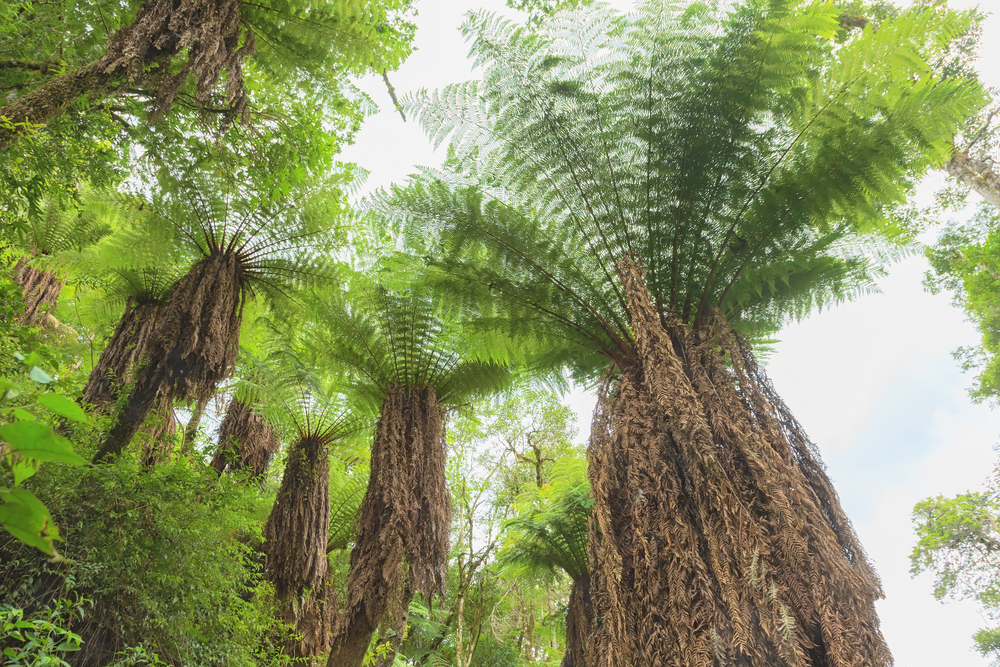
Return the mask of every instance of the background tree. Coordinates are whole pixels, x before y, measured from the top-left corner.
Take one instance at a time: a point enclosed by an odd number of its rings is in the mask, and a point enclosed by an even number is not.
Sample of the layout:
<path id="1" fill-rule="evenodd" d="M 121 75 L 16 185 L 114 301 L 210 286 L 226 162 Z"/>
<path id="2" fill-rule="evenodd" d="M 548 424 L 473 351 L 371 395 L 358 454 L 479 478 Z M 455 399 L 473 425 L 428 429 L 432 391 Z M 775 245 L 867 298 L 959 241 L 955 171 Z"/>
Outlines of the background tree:
<path id="1" fill-rule="evenodd" d="M 993 658 L 993 665 L 1000 664 L 1000 627 L 995 627 L 1000 619 L 1000 533 L 998 529 L 1000 518 L 1000 471 L 995 470 L 982 491 L 971 492 L 950 498 L 941 496 L 925 499 L 914 507 L 913 518 L 918 540 L 911 555 L 911 574 L 931 572 L 935 575 L 934 596 L 939 599 L 975 599 L 987 620 L 994 626 L 981 629 L 974 636 L 976 648 L 982 655 Z"/>
<path id="2" fill-rule="evenodd" d="M 542 343 L 552 361 L 601 386 L 589 447 L 594 506 L 589 549 L 596 614 L 603 619 L 593 641 L 598 665 L 685 661 L 704 666 L 746 660 L 778 665 L 890 663 L 873 605 L 882 592 L 813 447 L 755 363 L 748 342 L 805 312 L 870 286 L 879 262 L 859 257 L 856 248 L 879 246 L 865 235 L 904 197 L 918 175 L 948 157 L 950 134 L 985 101 L 976 83 L 932 73 L 931 60 L 974 24 L 974 16 L 921 7 L 845 36 L 832 5 L 752 2 L 717 13 L 700 6 L 686 13 L 663 3 L 647 3 L 628 20 L 601 9 L 553 18 L 536 37 L 489 15 L 473 17 L 466 27 L 485 78 L 412 100 L 410 105 L 438 144 L 450 137 L 454 165 L 442 173 L 429 171 L 383 198 L 383 209 L 403 219 L 409 242 L 428 255 L 436 285 L 471 307 L 495 303 L 495 322 Z"/>
<path id="3" fill-rule="evenodd" d="M 587 645 L 594 632 L 594 612 L 587 555 L 589 511 L 593 503 L 586 475 L 586 463 L 584 458 L 563 457 L 553 466 L 551 483 L 527 489 L 517 501 L 519 514 L 506 523 L 503 549 L 498 557 L 500 562 L 530 575 L 566 573 L 573 581 L 566 618 L 566 648 L 561 665 L 565 667 L 585 667 L 593 664 L 593 652 L 587 651 Z"/>

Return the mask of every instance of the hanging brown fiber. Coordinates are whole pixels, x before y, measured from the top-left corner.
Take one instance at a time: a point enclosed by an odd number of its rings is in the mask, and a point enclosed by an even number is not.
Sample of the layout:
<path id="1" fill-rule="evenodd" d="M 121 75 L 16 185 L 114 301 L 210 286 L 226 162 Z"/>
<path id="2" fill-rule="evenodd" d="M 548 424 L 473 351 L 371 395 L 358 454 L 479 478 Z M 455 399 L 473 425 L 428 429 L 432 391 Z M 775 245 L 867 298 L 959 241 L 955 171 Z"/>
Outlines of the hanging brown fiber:
<path id="1" fill-rule="evenodd" d="M 371 467 L 369 483 L 362 505 L 357 539 L 351 553 L 346 608 L 338 618 L 333 633 L 329 667 L 360 667 L 374 630 L 388 620 L 399 627 L 399 617 L 405 614 L 414 592 L 428 597 L 443 591 L 447 569 L 451 507 L 446 483 L 443 411 L 431 386 L 409 388 L 399 383 L 389 383 L 386 397 L 381 410 L 371 451 Z"/>
<path id="2" fill-rule="evenodd" d="M 302 638 L 298 641 L 291 640 L 284 651 L 293 658 L 311 658 L 325 651 L 328 646 L 330 610 L 327 604 L 326 574 L 328 569 L 327 550 L 330 518 L 328 436 L 305 431 L 290 447 L 282 482 L 274 505 L 264 527 L 265 578 L 273 584 L 284 621 L 295 626 Z"/>
<path id="3" fill-rule="evenodd" d="M 236 359 L 245 293 L 241 280 L 244 271 L 236 252 L 217 252 L 199 261 L 172 288 L 168 296 L 169 303 L 149 347 L 145 365 L 139 373 L 132 394 L 95 458 L 95 463 L 120 453 L 129 442 L 160 395 L 165 393 L 171 401 L 196 399 L 214 391 L 219 382 L 227 376 Z"/>
<path id="4" fill-rule="evenodd" d="M 873 602 L 882 595 L 880 583 L 842 509 L 813 445 L 773 390 L 750 353 L 719 317 L 698 330 L 668 319 L 664 324 L 652 303 L 640 268 L 629 258 L 617 266 L 631 317 L 638 363 L 605 378 L 596 410 L 589 449 L 593 504 L 589 549 L 597 624 L 591 648 L 597 666 L 608 667 L 623 665 L 817 667 L 883 667 L 892 662 L 881 633 Z"/>
<path id="5" fill-rule="evenodd" d="M 157 325 L 165 310 L 164 304 L 160 300 L 139 301 L 133 296 L 128 302 L 125 311 L 108 343 L 90 374 L 82 396 L 83 402 L 93 405 L 98 411 L 102 411 L 116 400 L 121 389 L 134 379 L 134 369 L 152 340 Z"/>
<path id="6" fill-rule="evenodd" d="M 249 468 L 251 479 L 259 479 L 265 475 L 273 457 L 280 445 L 280 441 L 270 424 L 253 408 L 241 400 L 234 398 L 229 402 L 226 413 L 219 428 L 218 447 L 210 464 L 219 476 L 228 468 L 234 470 Z"/>
<path id="7" fill-rule="evenodd" d="M 31 265 L 28 260 L 22 258 L 15 264 L 14 275 L 15 282 L 21 286 L 24 303 L 24 311 L 17 317 L 22 324 L 29 325 L 39 322 L 47 311 L 54 306 L 65 283 L 54 273 L 39 269 Z"/>

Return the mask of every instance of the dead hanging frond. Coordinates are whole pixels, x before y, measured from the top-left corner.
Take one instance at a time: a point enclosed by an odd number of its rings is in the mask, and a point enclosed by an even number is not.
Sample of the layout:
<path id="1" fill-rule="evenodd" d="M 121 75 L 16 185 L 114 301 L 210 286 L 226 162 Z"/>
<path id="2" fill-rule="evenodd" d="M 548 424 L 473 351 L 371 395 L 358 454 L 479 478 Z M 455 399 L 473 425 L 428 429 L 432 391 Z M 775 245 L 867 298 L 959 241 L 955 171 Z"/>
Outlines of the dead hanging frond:
<path id="1" fill-rule="evenodd" d="M 118 84 L 152 85 L 156 93 L 153 115 L 154 119 L 168 111 L 186 80 L 192 78 L 195 84 L 195 101 L 202 109 L 207 105 L 220 77 L 225 76 L 225 115 L 231 119 L 248 120 L 247 99 L 243 78 L 242 65 L 255 48 L 254 33 L 240 16 L 242 2 L 238 0 L 147 0 L 142 5 L 134 21 L 112 37 L 106 53 L 99 61 L 100 74 Z M 179 67 L 174 62 L 182 53 L 184 57 Z"/>
<path id="2" fill-rule="evenodd" d="M 219 427 L 219 444 L 210 464 L 220 476 L 228 466 L 231 471 L 249 469 L 251 479 L 261 479 L 266 474 L 272 459 L 280 445 L 280 441 L 271 424 L 260 414 L 255 405 L 249 405 L 234 397 L 229 403 L 226 413 Z"/>
<path id="3" fill-rule="evenodd" d="M 327 649 L 332 618 L 331 592 L 326 584 L 328 567 L 327 552 L 330 522 L 330 497 L 329 448 L 333 442 L 356 428 L 356 421 L 345 415 L 307 415 L 299 421 L 297 437 L 289 447 L 282 482 L 274 505 L 264 527 L 265 576 L 274 586 L 284 620 L 294 625 L 302 640 L 287 644 L 284 651 L 293 657 L 313 657 Z"/>
<path id="4" fill-rule="evenodd" d="M 393 382 L 389 387 L 379 418 L 372 447 L 370 480 L 362 505 L 358 532 L 351 559 L 346 608 L 338 619 L 333 633 L 330 665 L 359 665 L 374 630 L 387 620 L 405 613 L 414 592 L 427 596 L 443 593 L 447 565 L 451 508 L 445 477 L 444 416 L 434 389 L 427 386 L 412 388 Z"/>
<path id="5" fill-rule="evenodd" d="M 593 643 L 597 664 L 688 664 L 707 667 L 746 664 L 789 666 L 872 667 L 892 664 L 873 604 L 882 588 L 848 521 L 813 446 L 754 363 L 748 349 L 718 316 L 700 331 L 670 320 L 664 325 L 653 306 L 636 263 L 628 259 L 618 263 L 635 334 L 639 364 L 605 380 L 595 415 L 590 447 L 592 489 L 595 501 L 591 518 L 590 556 L 599 624 Z"/>

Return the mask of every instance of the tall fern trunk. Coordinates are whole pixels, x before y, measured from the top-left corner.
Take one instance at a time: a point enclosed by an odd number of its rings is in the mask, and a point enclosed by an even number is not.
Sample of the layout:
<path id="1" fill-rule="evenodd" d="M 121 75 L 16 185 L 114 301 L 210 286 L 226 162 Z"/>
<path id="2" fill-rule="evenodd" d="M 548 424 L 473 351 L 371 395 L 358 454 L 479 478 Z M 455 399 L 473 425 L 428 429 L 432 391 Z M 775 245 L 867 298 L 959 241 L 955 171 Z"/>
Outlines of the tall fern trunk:
<path id="1" fill-rule="evenodd" d="M 373 632 L 389 617 L 396 618 L 405 611 L 414 592 L 428 597 L 443 591 L 446 576 L 451 510 L 445 475 L 444 414 L 432 387 L 407 388 L 391 382 L 381 411 L 372 448 L 369 485 L 362 503 L 358 535 L 351 555 L 346 608 L 335 625 L 328 667 L 360 667 Z"/>
<path id="2" fill-rule="evenodd" d="M 589 450 L 593 505 L 589 548 L 596 617 L 601 619 L 594 636 L 595 663 L 603 667 L 629 665 L 879 667 L 892 664 L 873 604 L 882 594 L 880 583 L 850 525 L 813 446 L 746 350 L 718 318 L 698 332 L 676 322 L 661 323 L 636 264 L 626 260 L 619 267 L 635 334 L 638 363 L 605 382 L 595 415 Z"/>
<path id="3" fill-rule="evenodd" d="M 119 454 L 127 446 L 160 395 L 173 402 L 190 399 L 213 391 L 232 369 L 237 353 L 245 295 L 241 282 L 241 268 L 237 257 L 231 253 L 218 253 L 200 260 L 172 288 L 169 295 L 169 304 L 156 331 L 131 395 L 94 459 L 96 463 Z"/>
<path id="4" fill-rule="evenodd" d="M 272 459 L 279 447 L 280 441 L 270 424 L 252 407 L 237 399 L 233 399 L 229 402 L 226 413 L 219 428 L 219 443 L 211 463 L 212 468 L 220 475 L 228 468 L 234 470 L 250 468 L 250 479 L 260 479 L 266 474 Z"/>
<path id="5" fill-rule="evenodd" d="M 121 389 L 132 380 L 135 367 L 151 343 L 156 327 L 165 310 L 164 305 L 158 301 L 151 301 L 139 303 L 130 298 L 124 313 L 107 345 L 89 376 L 82 397 L 83 402 L 93 405 L 99 413 L 115 402 Z"/>
<path id="6" fill-rule="evenodd" d="M 293 658 L 311 658 L 325 651 L 328 646 L 330 612 L 326 603 L 327 548 L 330 520 L 328 444 L 321 438 L 304 434 L 289 450 L 288 460 L 276 501 L 264 527 L 265 576 L 274 586 L 284 621 L 295 626 L 302 639 L 288 642 L 284 650 Z"/>
<path id="7" fill-rule="evenodd" d="M 560 667 L 590 667 L 595 664 L 588 649 L 588 645 L 594 631 L 594 609 L 591 591 L 591 583 L 589 575 L 573 580 L 567 612 L 566 633 L 566 650 Z"/>
<path id="8" fill-rule="evenodd" d="M 192 407 L 191 415 L 188 422 L 185 426 L 182 439 L 182 448 L 187 451 L 193 451 L 193 445 L 194 441 L 197 436 L 202 418 L 213 393 L 214 392 L 208 391 L 197 397 L 195 403 Z"/>
<path id="9" fill-rule="evenodd" d="M 43 316 L 47 310 L 54 306 L 57 301 L 64 284 L 54 273 L 41 270 L 35 267 L 31 266 L 28 259 L 22 257 L 15 266 L 15 281 L 21 286 L 24 303 L 24 309 L 19 318 L 21 323 L 28 325 L 37 323 Z"/>
<path id="10" fill-rule="evenodd" d="M 151 468 L 167 460 L 171 453 L 171 446 L 177 430 L 177 422 L 173 408 L 173 404 L 168 395 L 161 394 L 157 400 L 139 431 L 138 436 L 143 444 L 140 460 L 144 467 Z"/>
<path id="11" fill-rule="evenodd" d="M 151 84 L 156 97 L 154 115 L 166 111 L 190 74 L 196 81 L 198 102 L 206 103 L 221 73 L 227 72 L 226 96 L 234 116 L 246 115 L 246 102 L 242 76 L 242 62 L 254 49 L 253 34 L 242 21 L 240 13 L 241 0 L 144 0 L 132 23 L 110 37 L 106 53 L 93 62 L 51 79 L 32 91 L 0 108 L 0 115 L 10 122 L 0 124 L 0 151 L 8 148 L 31 131 L 31 127 L 48 123 L 85 96 L 96 102 L 129 83 L 134 86 Z M 171 67 L 172 60 L 186 51 L 187 62 L 179 67 Z"/>

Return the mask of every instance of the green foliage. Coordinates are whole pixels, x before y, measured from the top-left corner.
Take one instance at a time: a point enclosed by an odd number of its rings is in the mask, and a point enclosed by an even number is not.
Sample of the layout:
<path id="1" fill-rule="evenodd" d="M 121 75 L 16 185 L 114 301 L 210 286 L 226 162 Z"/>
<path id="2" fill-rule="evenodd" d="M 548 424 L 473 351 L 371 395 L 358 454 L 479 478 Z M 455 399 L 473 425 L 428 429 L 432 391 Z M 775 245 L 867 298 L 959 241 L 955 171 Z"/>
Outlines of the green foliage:
<path id="1" fill-rule="evenodd" d="M 14 357 L 31 370 L 27 373 L 32 386 L 0 378 L 0 422 L 0 449 L 0 454 L 10 467 L 13 475 L 13 488 L 0 487 L 0 526 L 21 541 L 44 552 L 57 560 L 61 560 L 53 542 L 61 540 L 58 528 L 53 521 L 48 509 L 30 490 L 20 487 L 23 482 L 36 474 L 42 462 L 59 462 L 74 466 L 86 464 L 85 460 L 74 452 L 71 442 L 56 432 L 52 425 L 38 420 L 48 412 L 67 420 L 86 423 L 91 420 L 75 402 L 63 395 L 52 392 L 41 392 L 40 388 L 52 383 L 54 379 L 38 365 L 43 359 L 37 352 L 26 355 L 15 353 Z M 40 416 L 38 408 L 43 408 Z"/>
<path id="2" fill-rule="evenodd" d="M 935 294 L 945 288 L 953 292 L 953 302 L 964 310 L 982 334 L 981 345 L 959 348 L 955 353 L 965 371 L 975 371 L 977 375 L 970 394 L 975 401 L 988 401 L 995 404 L 1000 400 L 1000 310 L 996 307 L 1000 296 L 1000 213 L 994 207 L 983 204 L 966 224 L 951 223 L 941 233 L 936 243 L 926 251 L 933 273 L 929 272 L 925 280 L 926 287 Z"/>
<path id="3" fill-rule="evenodd" d="M 22 609 L 0 607 L 0 646 L 3 646 L 4 664 L 10 667 L 69 667 L 67 663 L 58 655 L 80 650 L 82 638 L 69 630 L 75 620 L 85 619 L 87 600 L 78 599 L 74 602 L 67 599 L 59 599 L 32 617 L 26 618 Z M 20 646 L 9 646 L 11 641 L 19 642 Z"/>
<path id="4" fill-rule="evenodd" d="M 939 8 L 910 10 L 839 42 L 838 13 L 831 3 L 754 2 L 723 10 L 710 5 L 649 2 L 628 18 L 602 7 L 554 16 L 537 35 L 489 14 L 473 15 L 465 27 L 484 79 L 413 97 L 406 103 L 436 144 L 449 142 L 453 158 L 443 171 L 426 170 L 406 186 L 380 196 L 375 206 L 398 221 L 408 244 L 440 271 L 429 280 L 466 307 L 496 304 L 492 321 L 514 335 L 545 337 L 553 362 L 572 366 L 580 377 L 593 379 L 612 361 L 627 359 L 631 336 L 615 265 L 626 255 L 642 260 L 650 290 L 662 316 L 699 326 L 717 311 L 734 327 L 753 336 L 767 335 L 786 321 L 871 288 L 885 263 L 903 252 L 895 240 L 872 236 L 925 170 L 947 159 L 952 134 L 986 99 L 979 84 L 932 71 L 930 65 L 975 19 Z"/>
<path id="5" fill-rule="evenodd" d="M 978 603 L 986 619 L 994 626 L 982 629 L 974 635 L 977 648 L 983 655 L 992 657 L 995 665 L 1000 665 L 1000 627 L 995 627 L 1000 621 L 1000 518 L 1000 467 L 982 491 L 966 493 L 950 498 L 940 496 L 922 501 L 913 508 L 913 521 L 918 541 L 911 554 L 911 574 L 930 572 L 934 574 L 934 595 L 939 599 L 973 599 Z"/>
<path id="6" fill-rule="evenodd" d="M 57 597 L 71 591 L 95 601 L 86 624 L 75 631 L 87 640 L 82 650 L 91 659 L 109 665 L 120 651 L 120 664 L 141 664 L 133 649 L 140 647 L 149 655 L 156 653 L 166 664 L 240 666 L 276 664 L 286 632 L 277 620 L 269 587 L 261 581 L 257 563 L 260 534 L 259 508 L 272 502 L 256 486 L 247 487 L 225 477 L 218 479 L 209 468 L 180 459 L 139 475 L 137 463 L 125 456 L 117 465 L 100 468 L 44 468 L 36 477 L 47 490 L 52 508 L 66 535 L 65 554 L 72 561 L 56 569 L 9 543 L 0 545 L 0 597 L 28 610 L 34 601 Z"/>
<path id="7" fill-rule="evenodd" d="M 586 461 L 581 457 L 564 457 L 553 465 L 551 482 L 541 487 L 529 487 L 517 500 L 515 507 L 518 514 L 505 524 L 505 542 L 498 558 L 500 563 L 524 574 L 535 575 L 562 571 L 575 580 L 589 576 L 587 549 L 588 539 L 588 514 L 594 502 L 590 495 L 590 486 L 586 474 Z"/>

